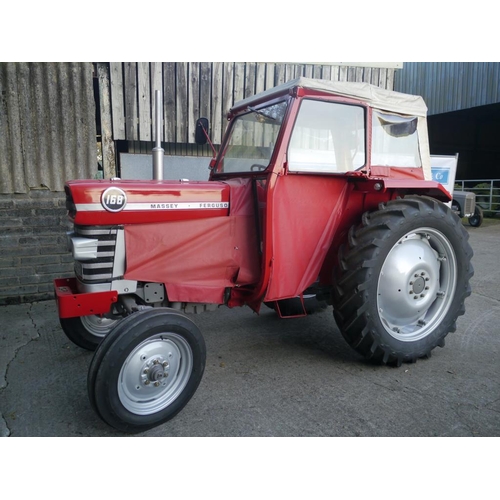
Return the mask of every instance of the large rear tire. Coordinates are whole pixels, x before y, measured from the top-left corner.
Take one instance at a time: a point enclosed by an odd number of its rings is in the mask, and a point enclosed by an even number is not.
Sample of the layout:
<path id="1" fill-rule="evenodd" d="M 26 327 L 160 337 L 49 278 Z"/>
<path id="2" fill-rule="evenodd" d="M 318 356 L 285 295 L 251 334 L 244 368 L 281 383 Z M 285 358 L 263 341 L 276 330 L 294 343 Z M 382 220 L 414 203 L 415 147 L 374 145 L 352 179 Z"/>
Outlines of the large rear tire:
<path id="1" fill-rule="evenodd" d="M 458 217 L 445 205 L 432 198 L 420 196 L 409 196 L 403 199 L 390 201 L 377 211 L 364 214 L 361 225 L 350 230 L 347 245 L 341 249 L 339 264 L 334 277 L 335 283 L 333 295 L 334 316 L 342 334 L 350 346 L 366 358 L 381 363 L 400 365 L 404 362 L 412 362 L 421 357 L 428 356 L 436 346 L 443 346 L 446 335 L 456 329 L 456 319 L 465 312 L 464 302 L 471 292 L 469 281 L 473 274 L 471 260 L 473 253 L 468 241 L 468 234 Z"/>
<path id="2" fill-rule="evenodd" d="M 141 432 L 161 424 L 172 418 L 184 408 L 196 391 L 203 375 L 206 358 L 206 349 L 204 340 L 197 326 L 183 314 L 167 308 L 156 308 L 133 314 L 121 321 L 99 345 L 89 368 L 88 381 L 88 393 L 91 404 L 97 413 L 106 423 L 123 432 L 132 433 Z"/>

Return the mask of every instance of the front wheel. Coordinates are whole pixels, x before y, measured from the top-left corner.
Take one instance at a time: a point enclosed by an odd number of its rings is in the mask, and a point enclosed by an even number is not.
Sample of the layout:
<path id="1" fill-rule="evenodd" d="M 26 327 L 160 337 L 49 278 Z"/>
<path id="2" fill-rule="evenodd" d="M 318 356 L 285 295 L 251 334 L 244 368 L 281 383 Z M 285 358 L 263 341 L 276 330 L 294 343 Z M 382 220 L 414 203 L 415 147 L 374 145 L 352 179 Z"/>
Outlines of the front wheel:
<path id="1" fill-rule="evenodd" d="M 474 211 L 474 215 L 468 219 L 469 223 L 472 227 L 480 227 L 483 221 L 483 210 L 477 204 Z"/>
<path id="2" fill-rule="evenodd" d="M 78 346 L 89 351 L 94 351 L 103 339 L 121 319 L 112 319 L 97 315 L 91 315 L 71 318 L 60 318 L 60 323 L 62 328 L 68 339 Z"/>
<path id="3" fill-rule="evenodd" d="M 364 215 L 361 225 L 350 230 L 347 247 L 342 249 L 333 292 L 334 316 L 343 336 L 351 346 L 366 358 L 379 362 L 399 365 L 429 355 L 436 346 L 444 346 L 445 335 L 455 330 L 457 317 L 465 313 L 464 300 L 471 293 L 469 281 L 473 274 L 471 260 L 473 252 L 468 242 L 468 235 L 457 216 L 445 205 L 431 198 L 418 196 L 410 196 L 403 199 L 390 201 L 378 211 Z"/>
<path id="4" fill-rule="evenodd" d="M 91 404 L 101 418 L 111 426 L 123 432 L 133 433 L 141 432 L 161 424 L 172 418 L 184 408 L 194 394 L 202 378 L 205 366 L 206 350 L 204 340 L 199 330 L 191 320 L 179 312 L 165 308 L 157 308 L 136 313 L 124 319 L 101 343 L 95 353 L 89 369 L 88 380 L 88 393 Z"/>

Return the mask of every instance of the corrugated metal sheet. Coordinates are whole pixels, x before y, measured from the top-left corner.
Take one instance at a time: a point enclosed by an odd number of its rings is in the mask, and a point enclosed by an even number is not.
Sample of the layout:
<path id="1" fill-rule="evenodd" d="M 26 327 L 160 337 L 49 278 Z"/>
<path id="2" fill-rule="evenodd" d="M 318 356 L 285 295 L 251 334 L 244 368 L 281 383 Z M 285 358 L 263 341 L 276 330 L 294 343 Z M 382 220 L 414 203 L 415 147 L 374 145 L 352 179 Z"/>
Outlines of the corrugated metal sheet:
<path id="1" fill-rule="evenodd" d="M 396 71 L 394 90 L 411 94 L 422 95 L 429 109 L 429 115 L 444 113 L 473 107 L 486 105 L 500 102 L 500 62 L 405 62 L 402 70 Z"/>
<path id="2" fill-rule="evenodd" d="M 93 177 L 97 169 L 95 111 L 92 68 L 92 63 L 12 63 L 0 63 L 0 193 L 26 193 L 31 189 L 48 188 L 53 191 L 62 191 L 66 180 Z"/>

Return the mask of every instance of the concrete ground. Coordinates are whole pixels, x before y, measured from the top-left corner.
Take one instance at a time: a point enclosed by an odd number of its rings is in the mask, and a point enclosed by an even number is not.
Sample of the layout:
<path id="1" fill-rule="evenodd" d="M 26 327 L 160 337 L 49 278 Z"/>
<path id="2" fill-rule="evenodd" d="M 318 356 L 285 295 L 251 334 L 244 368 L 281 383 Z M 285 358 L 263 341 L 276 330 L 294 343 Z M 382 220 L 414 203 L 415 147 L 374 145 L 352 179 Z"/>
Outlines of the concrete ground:
<path id="1" fill-rule="evenodd" d="M 396 368 L 370 365 L 346 344 L 335 325 L 330 308 L 321 313 L 300 319 L 280 320 L 273 311 L 263 308 L 260 317 L 247 308 L 230 310 L 226 308 L 193 317 L 203 333 L 207 344 L 207 363 L 204 377 L 197 392 L 182 412 L 169 422 L 147 432 L 143 436 L 478 436 L 488 437 L 500 436 L 500 261 L 500 221 L 487 220 L 479 229 L 466 226 L 474 252 L 475 275 L 472 280 L 473 293 L 466 302 L 466 314 L 459 319 L 457 331 L 447 336 L 445 349 L 434 349 L 432 358 Z M 93 354 L 75 346 L 66 338 L 59 325 L 54 301 L 0 307 L 0 436 L 117 436 L 121 435 L 100 420 L 90 407 L 87 396 L 87 372 Z"/>

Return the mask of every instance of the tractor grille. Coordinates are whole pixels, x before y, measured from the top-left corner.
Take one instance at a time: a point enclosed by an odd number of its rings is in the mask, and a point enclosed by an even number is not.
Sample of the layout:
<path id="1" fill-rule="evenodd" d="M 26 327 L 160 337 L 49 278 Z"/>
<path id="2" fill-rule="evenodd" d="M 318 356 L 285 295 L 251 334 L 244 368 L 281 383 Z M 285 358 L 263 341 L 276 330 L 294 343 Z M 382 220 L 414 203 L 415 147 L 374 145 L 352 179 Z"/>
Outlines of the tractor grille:
<path id="1" fill-rule="evenodd" d="M 117 226 L 108 227 L 104 226 L 95 227 L 89 226 L 79 226 L 75 225 L 74 230 L 75 236 L 85 238 L 94 239 L 98 240 L 97 253 L 97 258 L 81 261 L 75 261 L 75 274 L 84 283 L 108 282 L 112 280 L 117 232 Z"/>
<path id="2" fill-rule="evenodd" d="M 464 208 L 464 214 L 473 214 L 474 212 L 474 208 L 475 194 L 473 193 L 468 193 L 468 194 L 465 199 Z"/>

